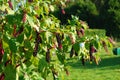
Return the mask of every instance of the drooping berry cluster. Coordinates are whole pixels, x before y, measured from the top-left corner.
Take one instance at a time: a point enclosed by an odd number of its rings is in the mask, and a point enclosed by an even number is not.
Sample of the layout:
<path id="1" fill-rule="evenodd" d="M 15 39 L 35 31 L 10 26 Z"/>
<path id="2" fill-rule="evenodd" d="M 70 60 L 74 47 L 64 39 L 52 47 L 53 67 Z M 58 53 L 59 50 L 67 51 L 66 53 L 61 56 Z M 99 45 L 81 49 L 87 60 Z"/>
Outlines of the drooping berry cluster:
<path id="1" fill-rule="evenodd" d="M 40 33 L 36 31 L 36 32 L 35 45 L 33 55 L 34 57 L 37 56 L 38 49 L 39 47 L 39 43 L 42 43 L 42 39 L 39 34 L 40 34 Z"/>

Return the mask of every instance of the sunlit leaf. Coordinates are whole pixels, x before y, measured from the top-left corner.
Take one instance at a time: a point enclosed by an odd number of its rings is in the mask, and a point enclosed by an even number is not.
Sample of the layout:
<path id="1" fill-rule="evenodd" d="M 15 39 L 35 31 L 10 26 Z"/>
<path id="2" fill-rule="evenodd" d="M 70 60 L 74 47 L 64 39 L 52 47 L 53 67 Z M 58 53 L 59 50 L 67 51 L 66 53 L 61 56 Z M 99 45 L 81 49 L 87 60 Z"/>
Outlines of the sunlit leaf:
<path id="1" fill-rule="evenodd" d="M 33 22 L 33 18 L 27 15 L 27 19 L 31 27 L 35 29 L 35 30 L 39 32 L 39 27 Z"/>

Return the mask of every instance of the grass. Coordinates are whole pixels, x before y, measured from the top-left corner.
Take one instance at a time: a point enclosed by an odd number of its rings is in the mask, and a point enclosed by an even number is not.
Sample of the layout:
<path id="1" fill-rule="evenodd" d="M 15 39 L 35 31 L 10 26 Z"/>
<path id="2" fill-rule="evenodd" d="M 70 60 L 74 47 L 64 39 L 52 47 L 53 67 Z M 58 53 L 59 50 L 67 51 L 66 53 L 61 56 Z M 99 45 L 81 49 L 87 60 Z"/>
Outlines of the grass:
<path id="1" fill-rule="evenodd" d="M 86 63 L 86 65 L 84 66 L 81 65 L 81 62 L 74 59 L 75 60 L 70 60 L 68 63 L 69 67 L 70 65 L 69 71 L 70 69 L 70 74 L 69 76 L 65 76 L 65 80 L 114 80 L 112 79 L 116 80 L 120 80 L 120 76 L 119 78 L 120 72 L 120 56 L 116 56 L 112 55 L 108 56 L 105 55 L 105 57 L 102 57 L 102 60 L 99 65 L 97 65 L 94 63 L 92 64 Z"/>
<path id="2" fill-rule="evenodd" d="M 107 55 L 103 49 L 101 52 L 101 56 L 100 54 L 101 58 L 101 61 L 99 65 L 96 65 L 94 62 L 91 64 L 88 62 L 87 61 L 84 67 L 81 63 L 81 61 L 74 57 L 75 58 L 69 59 L 67 61 L 67 65 L 70 67 L 68 68 L 70 75 L 68 76 L 64 73 L 66 72 L 62 73 L 64 75 L 64 79 L 63 78 L 58 80 L 62 80 L 120 80 L 120 76 L 119 78 L 120 74 L 120 55 L 113 55 L 112 50 L 111 48 L 110 50 L 110 55 Z M 47 80 L 52 80 L 52 78 L 48 78 Z M 118 44 L 119 46 L 120 44 L 120 43 Z M 52 76 L 51 74 L 50 76 Z"/>
<path id="3" fill-rule="evenodd" d="M 120 42 L 118 42 L 116 46 L 116 47 L 120 47 Z"/>

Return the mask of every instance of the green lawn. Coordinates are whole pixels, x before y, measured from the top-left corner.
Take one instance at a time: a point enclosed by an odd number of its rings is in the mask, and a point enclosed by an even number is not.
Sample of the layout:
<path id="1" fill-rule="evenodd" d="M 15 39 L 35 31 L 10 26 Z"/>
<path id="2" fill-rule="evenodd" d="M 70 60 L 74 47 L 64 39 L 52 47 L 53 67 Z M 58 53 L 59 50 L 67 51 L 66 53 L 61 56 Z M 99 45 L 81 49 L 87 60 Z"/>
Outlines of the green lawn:
<path id="1" fill-rule="evenodd" d="M 96 65 L 94 62 L 91 64 L 88 62 L 87 61 L 84 67 L 81 63 L 81 61 L 74 57 L 75 58 L 69 59 L 67 61 L 67 66 L 68 64 L 69 68 L 68 67 L 70 75 L 68 77 L 65 73 L 65 72 L 61 75 L 63 75 L 65 76 L 61 79 L 58 80 L 120 80 L 120 76 L 119 78 L 120 74 L 120 55 L 113 55 L 112 50 L 113 49 L 108 50 L 110 51 L 110 55 L 107 55 L 104 50 L 104 48 L 101 52 L 101 61 L 99 65 Z M 49 76 L 47 79 L 48 80 L 52 80 Z M 119 46 L 120 48 L 120 43 L 118 44 Z"/>
<path id="2" fill-rule="evenodd" d="M 81 65 L 81 62 L 74 59 L 75 60 L 70 60 L 68 63 L 69 66 L 70 64 L 69 72 L 70 70 L 70 74 L 69 76 L 65 76 L 65 80 L 120 80 L 120 76 L 119 78 L 120 74 L 120 56 L 116 56 L 112 55 L 108 56 L 104 55 L 106 56 L 102 57 L 102 60 L 99 65 L 97 65 L 94 63 L 92 64 L 86 63 L 86 65 L 84 66 Z"/>

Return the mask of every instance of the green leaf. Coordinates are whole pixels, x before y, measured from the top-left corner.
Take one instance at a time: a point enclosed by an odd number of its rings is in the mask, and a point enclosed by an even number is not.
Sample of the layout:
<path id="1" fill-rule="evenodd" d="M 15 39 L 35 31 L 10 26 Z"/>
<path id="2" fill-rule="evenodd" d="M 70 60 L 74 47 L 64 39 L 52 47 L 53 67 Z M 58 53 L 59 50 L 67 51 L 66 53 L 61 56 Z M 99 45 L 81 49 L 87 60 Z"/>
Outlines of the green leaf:
<path id="1" fill-rule="evenodd" d="M 5 34 L 3 37 L 3 48 L 6 49 L 9 47 L 9 43 L 8 45 L 9 41 L 9 40 Z"/>
<path id="2" fill-rule="evenodd" d="M 85 48 L 88 50 L 89 50 L 90 44 L 91 43 L 86 42 L 85 44 Z"/>
<path id="3" fill-rule="evenodd" d="M 7 35 L 4 35 L 3 37 L 3 41 L 7 43 L 9 43 L 9 40 Z"/>
<path id="4" fill-rule="evenodd" d="M 108 40 L 107 43 L 108 47 L 113 48 L 112 42 L 111 44 Z"/>
<path id="5" fill-rule="evenodd" d="M 5 74 L 5 80 L 16 80 L 16 71 L 15 67 L 11 65 L 7 65 L 5 68 L 4 72 Z"/>
<path id="6" fill-rule="evenodd" d="M 28 15 L 27 14 L 27 19 L 31 27 L 34 28 L 39 32 L 39 27 L 36 25 L 35 24 L 33 21 L 34 21 L 32 17 Z"/>
<path id="7" fill-rule="evenodd" d="M 80 49 L 79 42 L 77 44 L 76 42 L 73 46 L 74 50 L 78 53 Z"/>
<path id="8" fill-rule="evenodd" d="M 25 30 L 24 31 L 27 38 L 29 38 L 30 35 L 33 35 L 32 31 L 33 31 L 31 27 L 29 26 L 25 26 Z"/>
<path id="9" fill-rule="evenodd" d="M 8 45 L 9 43 L 9 47 L 11 51 L 11 52 L 16 53 L 17 49 L 16 43 L 14 42 L 17 42 L 13 39 L 10 39 Z"/>
<path id="10" fill-rule="evenodd" d="M 47 3 L 44 3 L 44 9 L 46 14 L 49 14 L 49 8 Z"/>
<path id="11" fill-rule="evenodd" d="M 94 41 L 93 44 L 98 50 L 100 47 L 99 42 L 98 41 Z"/>
<path id="12" fill-rule="evenodd" d="M 38 66 L 39 62 L 39 61 L 38 57 L 31 56 L 31 60 L 30 60 L 34 66 Z"/>
<path id="13" fill-rule="evenodd" d="M 31 51 L 32 49 L 33 51 L 31 44 L 29 40 L 25 40 L 24 43 L 24 48 L 25 48 Z"/>
<path id="14" fill-rule="evenodd" d="M 65 63 L 65 54 L 59 53 L 57 53 L 57 56 L 60 62 L 63 64 Z"/>
<path id="15" fill-rule="evenodd" d="M 6 18 L 7 19 L 9 24 L 14 24 L 14 21 L 17 19 L 13 17 L 15 17 L 16 16 L 12 15 L 7 15 Z M 7 28 L 9 28 L 8 26 Z"/>
<path id="16" fill-rule="evenodd" d="M 17 38 L 17 41 L 20 43 L 22 43 L 24 39 L 24 34 L 20 34 Z"/>
<path id="17" fill-rule="evenodd" d="M 46 66 L 47 68 L 47 62 L 45 61 L 45 57 L 42 57 L 39 61 L 38 67 L 38 71 L 41 72 L 43 72 L 45 68 Z"/>
<path id="18" fill-rule="evenodd" d="M 69 52 L 70 51 L 72 46 L 70 44 L 69 47 L 66 43 L 66 45 L 63 45 L 63 52 Z"/>

